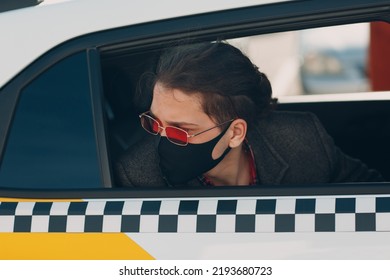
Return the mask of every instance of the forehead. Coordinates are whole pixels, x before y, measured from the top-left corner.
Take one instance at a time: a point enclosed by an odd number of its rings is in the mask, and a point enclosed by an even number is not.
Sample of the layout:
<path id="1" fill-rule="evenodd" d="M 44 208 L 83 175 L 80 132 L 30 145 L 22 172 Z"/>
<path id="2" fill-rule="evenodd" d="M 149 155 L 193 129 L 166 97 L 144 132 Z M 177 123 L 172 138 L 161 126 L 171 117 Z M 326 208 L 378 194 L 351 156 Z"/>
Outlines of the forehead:
<path id="1" fill-rule="evenodd" d="M 177 106 L 185 110 L 193 110 L 203 112 L 202 105 L 202 101 L 200 93 L 187 93 L 179 89 L 168 88 L 158 83 L 154 86 L 153 95 L 152 106 L 159 110 L 162 106 L 164 110 L 175 109 L 179 109 L 175 107 Z"/>
<path id="2" fill-rule="evenodd" d="M 179 89 L 173 89 L 165 87 L 159 83 L 157 83 L 154 88 L 153 93 L 153 98 L 151 107 L 151 111 L 158 117 L 164 119 L 176 119 L 180 116 L 180 119 L 189 119 L 193 116 L 207 115 L 204 112 L 202 105 L 202 98 L 200 93 L 187 93 Z"/>
<path id="3" fill-rule="evenodd" d="M 180 89 L 172 88 L 167 87 L 162 84 L 158 82 L 157 82 L 154 87 L 153 92 L 153 98 L 160 98 L 165 100 L 170 101 L 170 97 L 174 99 L 178 102 L 184 103 L 189 102 L 196 102 L 200 107 L 201 105 L 201 93 L 193 92 L 187 92 Z"/>

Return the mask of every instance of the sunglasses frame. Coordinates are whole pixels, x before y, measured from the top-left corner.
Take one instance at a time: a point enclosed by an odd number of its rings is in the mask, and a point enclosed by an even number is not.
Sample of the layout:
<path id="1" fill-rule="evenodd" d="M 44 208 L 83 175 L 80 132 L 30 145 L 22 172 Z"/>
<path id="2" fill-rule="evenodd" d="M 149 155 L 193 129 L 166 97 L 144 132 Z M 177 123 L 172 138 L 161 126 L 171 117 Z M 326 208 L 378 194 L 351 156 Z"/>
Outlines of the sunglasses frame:
<path id="1" fill-rule="evenodd" d="M 141 126 L 142 126 L 144 130 L 153 135 L 157 135 L 160 134 L 164 129 L 166 132 L 166 128 L 170 128 L 178 130 L 182 132 L 187 136 L 186 141 L 186 143 L 181 144 L 173 141 L 170 137 L 169 138 L 167 132 L 166 134 L 166 138 L 172 143 L 181 146 L 187 146 L 188 144 L 188 139 L 199 135 L 204 133 L 221 126 L 230 122 L 232 122 L 236 119 L 232 119 L 221 123 L 215 126 L 194 134 L 190 134 L 186 131 L 185 130 L 178 127 L 172 126 L 167 126 L 165 127 L 161 126 L 160 122 L 151 116 L 149 115 L 150 111 L 148 111 L 139 115 L 140 120 L 141 122 Z M 141 119 L 144 117 L 146 117 L 157 123 L 158 127 L 158 131 L 155 133 L 145 128 Z"/>

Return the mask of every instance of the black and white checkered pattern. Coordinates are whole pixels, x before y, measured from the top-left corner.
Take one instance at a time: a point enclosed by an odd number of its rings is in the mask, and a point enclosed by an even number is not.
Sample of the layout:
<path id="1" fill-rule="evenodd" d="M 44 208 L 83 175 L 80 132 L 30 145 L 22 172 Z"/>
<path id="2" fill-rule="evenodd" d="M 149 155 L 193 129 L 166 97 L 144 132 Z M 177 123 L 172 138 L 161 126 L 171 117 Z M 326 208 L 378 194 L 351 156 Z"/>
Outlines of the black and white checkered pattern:
<path id="1" fill-rule="evenodd" d="M 225 199 L 207 198 L 188 200 L 141 200 L 103 201 L 95 200 L 79 202 L 0 202 L 0 232 L 108 232 L 151 233 L 206 233 L 261 232 L 328 232 L 381 231 L 390 231 L 390 197 L 380 196 L 361 196 L 359 197 L 346 197 L 294 198 L 290 197 Z"/>

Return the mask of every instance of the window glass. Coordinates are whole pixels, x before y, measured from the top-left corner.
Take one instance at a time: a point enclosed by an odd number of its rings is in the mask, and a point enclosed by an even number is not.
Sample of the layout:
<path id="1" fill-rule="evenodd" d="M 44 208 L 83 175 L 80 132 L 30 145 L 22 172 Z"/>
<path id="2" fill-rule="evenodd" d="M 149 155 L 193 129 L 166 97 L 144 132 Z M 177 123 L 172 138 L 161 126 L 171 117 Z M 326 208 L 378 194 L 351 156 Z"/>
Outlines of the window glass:
<path id="1" fill-rule="evenodd" d="M 390 81 L 386 75 L 390 62 L 390 56 L 388 50 L 390 46 L 390 25 L 385 22 L 372 22 L 294 31 L 248 37 L 228 41 L 237 46 L 248 55 L 251 60 L 268 76 L 272 83 L 274 96 L 303 95 L 338 93 L 353 93 L 373 91 L 390 91 Z"/>
<path id="2" fill-rule="evenodd" d="M 0 185 L 6 187 L 39 188 L 68 188 L 97 187 L 101 185 L 93 121 L 87 61 L 87 57 L 85 51 L 64 59 L 49 69 L 28 85 L 22 91 L 10 132 L 3 160 L 0 169 Z"/>

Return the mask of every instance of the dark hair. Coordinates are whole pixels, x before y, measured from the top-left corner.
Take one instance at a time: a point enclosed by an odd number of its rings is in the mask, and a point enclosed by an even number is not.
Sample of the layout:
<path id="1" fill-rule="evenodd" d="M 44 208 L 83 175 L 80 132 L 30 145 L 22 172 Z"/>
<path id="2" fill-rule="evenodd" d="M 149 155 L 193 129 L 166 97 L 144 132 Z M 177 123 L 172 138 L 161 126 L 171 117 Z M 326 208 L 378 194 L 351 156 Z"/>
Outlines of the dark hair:
<path id="1" fill-rule="evenodd" d="M 256 117 L 263 115 L 273 109 L 276 99 L 272 99 L 272 89 L 269 81 L 265 74 L 260 72 L 258 68 L 238 49 L 224 42 L 216 42 L 212 43 L 202 43 L 175 47 L 167 50 L 160 57 L 155 73 L 154 83 L 159 82 L 165 87 L 170 88 L 179 89 L 189 94 L 196 93 L 200 93 L 203 99 L 202 105 L 205 113 L 216 121 L 220 123 L 230 119 L 238 117 L 247 121 L 248 125 L 252 124 Z"/>

